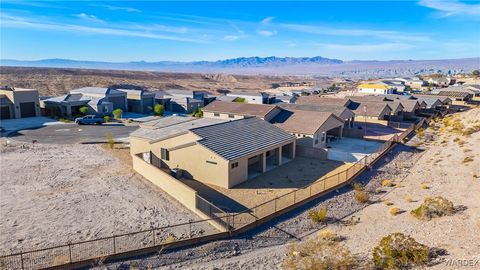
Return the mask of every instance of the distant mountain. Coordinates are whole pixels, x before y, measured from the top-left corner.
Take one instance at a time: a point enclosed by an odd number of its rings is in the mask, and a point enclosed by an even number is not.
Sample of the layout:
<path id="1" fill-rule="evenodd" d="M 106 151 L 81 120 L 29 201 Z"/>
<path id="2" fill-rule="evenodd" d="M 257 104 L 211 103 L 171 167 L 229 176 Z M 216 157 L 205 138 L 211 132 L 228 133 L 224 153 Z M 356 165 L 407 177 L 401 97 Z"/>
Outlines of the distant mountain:
<path id="1" fill-rule="evenodd" d="M 463 72 L 469 72 L 475 69 L 480 69 L 480 58 L 449 59 L 439 60 L 399 60 L 379 61 L 375 60 L 345 61 L 318 56 L 312 57 L 256 57 L 243 57 L 214 61 L 177 62 L 173 61 L 145 62 L 146 61 L 126 62 L 83 61 L 64 59 L 49 59 L 33 61 L 27 61 L 7 59 L 0 60 L 0 66 L 41 67 L 119 70 L 132 70 L 199 73 L 220 73 L 254 75 L 309 75 L 363 77 L 390 76 L 398 76 L 434 73 L 444 73 L 449 74 Z"/>

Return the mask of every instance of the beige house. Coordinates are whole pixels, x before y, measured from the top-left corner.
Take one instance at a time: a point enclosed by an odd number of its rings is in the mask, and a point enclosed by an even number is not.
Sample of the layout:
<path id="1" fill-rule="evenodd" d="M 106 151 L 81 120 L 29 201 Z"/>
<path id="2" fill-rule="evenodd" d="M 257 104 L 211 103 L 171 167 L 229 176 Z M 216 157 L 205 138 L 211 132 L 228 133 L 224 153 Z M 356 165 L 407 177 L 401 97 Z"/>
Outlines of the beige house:
<path id="1" fill-rule="evenodd" d="M 267 122 L 255 117 L 231 121 L 220 119 L 183 117 L 171 116 L 145 123 L 130 135 L 131 154 L 140 157 L 146 162 L 164 170 L 174 173 L 177 178 L 187 178 L 226 188 L 230 188 L 295 158 L 295 137 Z"/>
<path id="2" fill-rule="evenodd" d="M 256 104 L 236 102 L 214 101 L 202 109 L 203 113 L 203 117 L 207 118 L 224 119 L 230 120 L 247 118 L 250 117 L 257 117 L 262 119 L 266 121 L 269 121 L 278 114 L 281 110 L 278 106 L 274 105 L 260 104 Z"/>
<path id="3" fill-rule="evenodd" d="M 301 96 L 297 98 L 296 104 L 308 104 L 325 105 L 329 105 L 342 106 L 346 107 L 349 103 L 350 101 L 347 99 L 338 98 L 334 98 L 319 96 Z"/>
<path id="4" fill-rule="evenodd" d="M 356 121 L 364 121 L 373 120 L 375 123 L 377 119 L 383 121 L 392 113 L 392 108 L 388 104 L 384 102 L 352 102 L 347 107 L 354 112 L 356 116 Z"/>
<path id="5" fill-rule="evenodd" d="M 353 127 L 355 118 L 355 114 L 349 109 L 343 106 L 324 104 L 326 105 L 310 104 L 290 104 L 284 103 L 282 104 L 278 104 L 279 107 L 286 110 L 298 110 L 307 111 L 328 112 L 332 113 L 339 118 L 344 121 L 344 127 L 349 128 Z"/>
<path id="6" fill-rule="evenodd" d="M 8 119 L 30 117 L 40 116 L 41 112 L 39 102 L 39 95 L 37 90 L 33 89 L 18 88 L 8 87 L 4 87 L 0 89 L 0 119 Z"/>
<path id="7" fill-rule="evenodd" d="M 284 110 L 271 121 L 278 127 L 296 136 L 297 138 L 297 143 L 300 145 L 316 148 L 326 148 L 328 140 L 341 138 L 344 126 L 344 121 L 330 112 L 309 111 L 297 110 L 288 111 Z"/>

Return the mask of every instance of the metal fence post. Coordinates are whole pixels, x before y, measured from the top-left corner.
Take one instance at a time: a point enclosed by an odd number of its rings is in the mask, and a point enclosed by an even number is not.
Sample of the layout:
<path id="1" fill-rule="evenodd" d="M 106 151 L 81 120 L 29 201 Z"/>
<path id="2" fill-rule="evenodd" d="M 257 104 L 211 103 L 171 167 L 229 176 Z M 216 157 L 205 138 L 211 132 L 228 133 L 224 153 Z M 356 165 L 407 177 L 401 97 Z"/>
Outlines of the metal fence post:
<path id="1" fill-rule="evenodd" d="M 23 270 L 24 269 L 24 265 L 23 252 L 20 253 L 21 265 L 21 269 Z"/>
<path id="2" fill-rule="evenodd" d="M 69 262 L 72 263 L 72 252 L 71 245 L 69 242 L 68 246 L 69 250 Z"/>
<path id="3" fill-rule="evenodd" d="M 275 198 L 274 201 L 274 207 L 276 213 L 277 211 L 277 198 Z"/>
<path id="4" fill-rule="evenodd" d="M 296 202 L 296 191 L 294 191 L 293 194 L 294 196 L 293 201 L 294 205 Z"/>
<path id="5" fill-rule="evenodd" d="M 310 185 L 309 188 L 309 197 L 313 196 L 312 195 L 312 185 Z"/>
<path id="6" fill-rule="evenodd" d="M 116 239 L 114 235 L 113 237 L 113 244 L 114 254 L 116 254 Z"/>
<path id="7" fill-rule="evenodd" d="M 192 236 L 192 228 L 191 221 L 189 221 L 189 235 L 190 239 Z"/>

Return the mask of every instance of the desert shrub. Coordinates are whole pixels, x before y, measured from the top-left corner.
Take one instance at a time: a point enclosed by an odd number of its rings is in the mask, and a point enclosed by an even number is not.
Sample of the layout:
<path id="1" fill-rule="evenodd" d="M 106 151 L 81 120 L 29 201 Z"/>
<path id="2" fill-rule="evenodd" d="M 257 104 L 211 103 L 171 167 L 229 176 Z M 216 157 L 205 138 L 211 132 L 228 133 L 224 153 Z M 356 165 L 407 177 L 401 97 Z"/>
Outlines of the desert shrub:
<path id="1" fill-rule="evenodd" d="M 158 104 L 158 103 L 154 105 L 154 114 L 158 116 L 163 116 L 164 112 L 164 106 L 160 104 Z"/>
<path id="2" fill-rule="evenodd" d="M 111 121 L 110 116 L 105 116 L 104 119 L 106 123 L 110 122 Z"/>
<path id="3" fill-rule="evenodd" d="M 373 255 L 373 262 L 376 267 L 382 269 L 402 269 L 417 266 L 421 266 L 427 264 L 430 259 L 430 248 L 427 246 L 419 243 L 412 238 L 401 233 L 394 233 L 385 237 L 381 240 L 379 245 L 374 248 Z"/>
<path id="4" fill-rule="evenodd" d="M 375 191 L 375 193 L 379 194 L 383 192 L 383 189 L 379 187 L 380 188 L 376 188 Z"/>
<path id="5" fill-rule="evenodd" d="M 405 201 L 411 203 L 409 202 L 413 202 L 413 200 L 410 196 L 406 196 L 405 199 Z"/>
<path id="6" fill-rule="evenodd" d="M 384 204 L 388 206 L 390 206 L 394 204 L 392 202 L 388 200 L 384 200 Z"/>
<path id="7" fill-rule="evenodd" d="M 113 110 L 112 113 L 115 119 L 117 119 L 121 118 L 123 111 L 124 110 L 122 110 L 118 108 L 118 109 Z"/>
<path id="8" fill-rule="evenodd" d="M 475 160 L 471 157 L 465 157 L 463 161 L 464 165 L 465 164 L 469 162 L 473 162 L 471 161 Z"/>
<path id="9" fill-rule="evenodd" d="M 168 244 L 174 242 L 176 239 L 174 235 L 172 234 L 167 234 L 169 235 L 165 238 L 164 243 L 164 244 Z"/>
<path id="10" fill-rule="evenodd" d="M 353 183 L 352 188 L 355 190 L 364 190 L 364 188 L 362 184 L 360 183 Z"/>
<path id="11" fill-rule="evenodd" d="M 394 186 L 393 182 L 390 180 L 386 179 L 382 181 L 381 184 L 382 186 L 386 187 L 390 187 Z"/>
<path id="12" fill-rule="evenodd" d="M 106 135 L 107 139 L 107 143 L 110 149 L 113 149 L 114 147 L 115 142 L 113 137 L 111 133 L 107 133 Z"/>
<path id="13" fill-rule="evenodd" d="M 422 189 L 429 189 L 431 188 L 427 185 L 429 184 L 423 183 L 420 185 Z"/>
<path id="14" fill-rule="evenodd" d="M 86 115 L 88 111 L 88 107 L 84 106 L 83 106 L 79 108 L 79 112 L 83 115 Z"/>
<path id="15" fill-rule="evenodd" d="M 323 223 L 327 221 L 327 208 L 321 208 L 317 210 L 310 210 L 308 214 L 309 219 L 316 223 Z"/>
<path id="16" fill-rule="evenodd" d="M 199 108 L 193 112 L 192 115 L 192 116 L 200 118 L 203 117 L 203 112 L 201 108 Z"/>
<path id="17" fill-rule="evenodd" d="M 419 138 L 423 138 L 425 134 L 424 130 L 425 131 L 423 128 L 419 128 L 416 133 Z"/>
<path id="18" fill-rule="evenodd" d="M 354 197 L 358 202 L 363 203 L 367 203 L 369 200 L 369 194 L 366 192 L 362 190 L 355 190 L 354 193 Z"/>
<path id="19" fill-rule="evenodd" d="M 413 216 L 419 219 L 429 220 L 433 218 L 442 216 L 451 215 L 455 213 L 455 209 L 453 203 L 447 199 L 439 196 L 432 198 L 428 197 L 424 199 L 424 201 L 419 207 L 415 209 L 410 212 Z"/>
<path id="20" fill-rule="evenodd" d="M 399 214 L 401 210 L 397 207 L 393 207 L 389 209 L 389 213 L 394 216 L 398 215 Z"/>
<path id="21" fill-rule="evenodd" d="M 352 254 L 346 246 L 342 244 L 334 234 L 335 237 L 330 237 L 333 236 L 329 233 L 327 237 L 320 235 L 314 239 L 308 240 L 300 244 L 294 244 L 288 247 L 286 259 L 282 262 L 282 267 L 289 270 L 306 269 L 354 269 L 358 266 L 358 261 Z"/>
<path id="22" fill-rule="evenodd" d="M 318 233 L 318 237 L 323 240 L 330 241 L 341 241 L 342 239 L 333 231 L 328 229 L 324 229 Z"/>
<path id="23" fill-rule="evenodd" d="M 469 136 L 475 133 L 480 131 L 480 125 L 475 125 L 472 127 L 470 127 L 464 130 L 462 134 L 462 135 L 467 136 Z"/>

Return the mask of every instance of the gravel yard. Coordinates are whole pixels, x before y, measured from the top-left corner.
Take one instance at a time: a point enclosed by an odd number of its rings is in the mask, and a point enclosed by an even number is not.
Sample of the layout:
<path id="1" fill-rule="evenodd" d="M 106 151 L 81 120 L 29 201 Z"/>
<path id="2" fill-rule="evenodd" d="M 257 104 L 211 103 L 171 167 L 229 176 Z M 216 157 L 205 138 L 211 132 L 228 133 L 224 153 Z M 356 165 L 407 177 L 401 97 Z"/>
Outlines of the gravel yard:
<path id="1" fill-rule="evenodd" d="M 0 212 L 2 216 L 0 220 L 0 245 L 2 254 L 37 249 L 73 242 L 104 237 L 146 229 L 186 222 L 200 218 L 190 212 L 163 192 L 131 170 L 131 163 L 124 156 L 120 160 L 99 145 L 61 144 L 23 144 L 16 142 L 6 145 L 6 141 L 2 139 L 0 151 Z M 214 231 L 213 227 L 206 225 L 192 228 L 196 234 Z"/>

